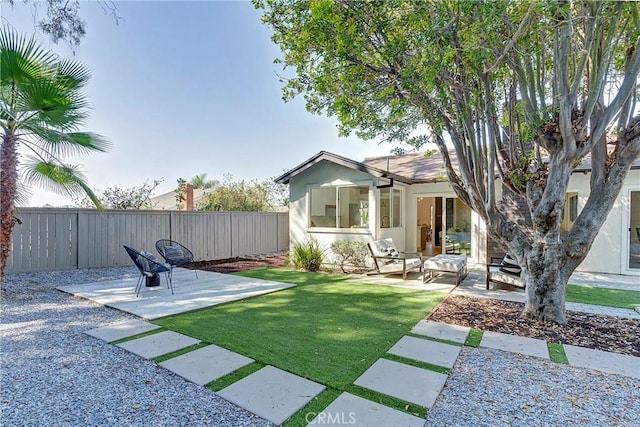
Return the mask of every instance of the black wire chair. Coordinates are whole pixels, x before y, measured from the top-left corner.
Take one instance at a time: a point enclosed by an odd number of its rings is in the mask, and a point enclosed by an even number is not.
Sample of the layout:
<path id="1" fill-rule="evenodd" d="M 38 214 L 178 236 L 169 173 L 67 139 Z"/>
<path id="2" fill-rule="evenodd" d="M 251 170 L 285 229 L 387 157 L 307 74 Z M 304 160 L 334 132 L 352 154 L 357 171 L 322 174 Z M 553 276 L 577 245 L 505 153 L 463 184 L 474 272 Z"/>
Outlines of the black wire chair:
<path id="1" fill-rule="evenodd" d="M 172 295 L 174 294 L 171 275 L 171 266 L 156 259 L 153 255 L 149 256 L 129 246 L 123 245 L 126 251 L 140 272 L 140 276 L 136 285 L 136 297 L 138 297 L 143 283 L 146 278 L 150 278 L 157 274 L 164 273 L 167 281 L 167 286 L 171 291 Z"/>
<path id="2" fill-rule="evenodd" d="M 185 246 L 175 241 L 168 239 L 161 239 L 154 243 L 157 251 L 171 267 L 171 270 L 168 276 L 172 278 L 173 267 L 183 267 L 193 262 L 194 262 L 194 254 Z M 197 279 L 198 277 L 197 270 L 194 270 Z"/>

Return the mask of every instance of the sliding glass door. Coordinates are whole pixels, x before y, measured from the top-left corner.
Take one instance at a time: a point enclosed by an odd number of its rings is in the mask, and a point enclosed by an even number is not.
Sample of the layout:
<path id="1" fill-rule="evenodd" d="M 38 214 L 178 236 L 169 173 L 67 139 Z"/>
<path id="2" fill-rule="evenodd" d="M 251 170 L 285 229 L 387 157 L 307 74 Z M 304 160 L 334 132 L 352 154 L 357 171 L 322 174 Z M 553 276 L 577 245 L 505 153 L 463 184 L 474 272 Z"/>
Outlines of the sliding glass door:
<path id="1" fill-rule="evenodd" d="M 631 191 L 630 194 L 629 214 L 628 253 L 629 254 L 628 261 L 628 270 L 635 270 L 640 269 L 640 191 Z"/>
<path id="2" fill-rule="evenodd" d="M 472 255 L 471 224 L 471 209 L 457 198 L 446 198 L 445 202 L 444 213 L 445 221 L 443 233 L 443 253 L 460 254 Z"/>

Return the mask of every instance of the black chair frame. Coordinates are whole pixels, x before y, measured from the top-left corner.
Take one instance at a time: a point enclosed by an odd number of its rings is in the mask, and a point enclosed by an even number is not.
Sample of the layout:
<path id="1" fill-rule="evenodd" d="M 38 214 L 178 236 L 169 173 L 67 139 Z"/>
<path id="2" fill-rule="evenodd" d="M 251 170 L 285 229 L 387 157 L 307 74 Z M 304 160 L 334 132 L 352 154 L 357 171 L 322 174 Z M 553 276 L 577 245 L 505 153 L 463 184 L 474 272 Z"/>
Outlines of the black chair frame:
<path id="1" fill-rule="evenodd" d="M 191 263 L 194 262 L 194 255 L 191 250 L 186 247 L 178 242 L 168 239 L 161 239 L 155 242 L 155 247 L 157 251 L 167 263 L 171 266 L 171 270 L 169 273 L 169 277 L 172 278 L 173 268 L 176 267 L 182 267 Z M 182 249 L 183 257 L 179 259 L 165 256 L 165 248 L 168 246 L 178 246 Z M 197 270 L 194 270 L 197 280 L 198 276 Z"/>
<path id="2" fill-rule="evenodd" d="M 174 295 L 174 291 L 172 285 L 171 268 L 156 259 L 151 258 L 143 254 L 139 251 L 127 245 L 123 245 L 126 251 L 133 261 L 140 273 L 135 289 L 136 293 L 136 297 L 138 297 L 146 277 L 151 277 L 155 274 L 165 273 L 165 277 L 167 282 L 167 286 L 171 291 L 172 295 Z M 147 262 L 147 268 L 142 263 L 140 258 L 144 258 Z"/>

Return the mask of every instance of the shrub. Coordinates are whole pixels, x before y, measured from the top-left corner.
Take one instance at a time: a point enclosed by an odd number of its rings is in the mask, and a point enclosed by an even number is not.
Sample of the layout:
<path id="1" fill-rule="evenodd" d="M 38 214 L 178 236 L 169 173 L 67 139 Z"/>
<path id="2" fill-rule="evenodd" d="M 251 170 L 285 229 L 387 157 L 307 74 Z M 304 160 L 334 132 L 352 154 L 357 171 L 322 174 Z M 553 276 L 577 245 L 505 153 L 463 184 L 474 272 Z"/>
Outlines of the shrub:
<path id="1" fill-rule="evenodd" d="M 343 273 L 346 273 L 345 266 L 349 264 L 361 269 L 366 268 L 366 263 L 369 253 L 366 244 L 361 242 L 349 241 L 342 240 L 331 243 L 331 250 L 333 251 L 337 263 L 340 267 Z"/>
<path id="2" fill-rule="evenodd" d="M 310 239 L 305 242 L 298 242 L 294 244 L 292 250 L 289 255 L 289 261 L 294 267 L 303 269 L 314 272 L 319 270 L 324 258 L 324 251 L 315 239 Z"/>

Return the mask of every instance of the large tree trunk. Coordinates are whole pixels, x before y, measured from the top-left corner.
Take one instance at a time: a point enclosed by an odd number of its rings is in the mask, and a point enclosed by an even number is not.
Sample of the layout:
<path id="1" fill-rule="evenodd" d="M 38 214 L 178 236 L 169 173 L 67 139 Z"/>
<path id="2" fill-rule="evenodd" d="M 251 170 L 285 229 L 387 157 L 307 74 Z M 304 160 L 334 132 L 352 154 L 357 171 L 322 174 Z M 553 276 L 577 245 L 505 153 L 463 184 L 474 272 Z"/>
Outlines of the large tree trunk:
<path id="1" fill-rule="evenodd" d="M 3 290 L 3 281 L 6 264 L 10 251 L 11 235 L 15 222 L 14 214 L 17 185 L 17 138 L 11 134 L 3 136 L 2 143 L 0 147 L 0 290 Z"/>
<path id="2" fill-rule="evenodd" d="M 566 257 L 564 253 L 564 245 L 557 243 L 548 244 L 536 243 L 526 256 L 526 263 L 522 273 L 526 284 L 526 296 L 525 307 L 522 314 L 523 317 L 562 324 L 566 323 L 565 308 L 565 293 L 567 284 L 573 269 L 566 264 Z"/>
<path id="3" fill-rule="evenodd" d="M 561 226 L 563 218 L 566 191 L 571 171 L 569 161 L 564 158 L 564 152 L 550 154 L 548 169 L 540 169 L 537 177 L 527 183 L 526 199 L 531 212 L 533 237 L 530 247 L 523 250 L 524 279 L 527 286 L 527 295 L 523 316 L 544 321 L 551 321 L 561 324 L 566 323 L 564 303 L 564 294 L 569 276 L 565 274 L 567 257 L 561 238 Z"/>

